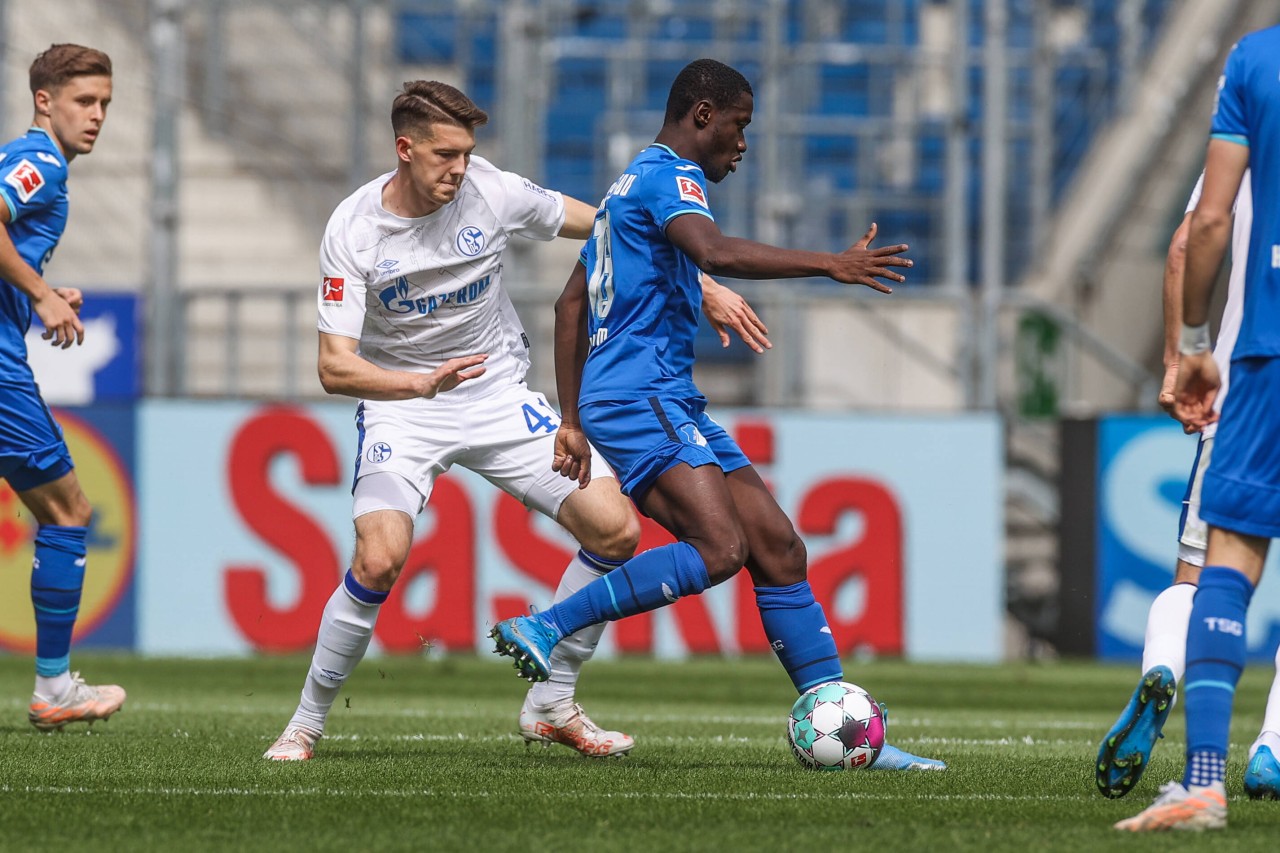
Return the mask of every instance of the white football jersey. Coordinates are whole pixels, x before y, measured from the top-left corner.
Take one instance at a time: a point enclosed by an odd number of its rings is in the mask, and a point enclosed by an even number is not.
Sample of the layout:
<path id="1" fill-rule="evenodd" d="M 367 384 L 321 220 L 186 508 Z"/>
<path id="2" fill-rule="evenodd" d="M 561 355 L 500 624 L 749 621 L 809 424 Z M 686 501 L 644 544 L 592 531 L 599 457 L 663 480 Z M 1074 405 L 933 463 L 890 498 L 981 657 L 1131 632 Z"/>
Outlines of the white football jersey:
<path id="1" fill-rule="evenodd" d="M 512 233 L 540 240 L 552 240 L 562 228 L 566 212 L 562 196 L 473 155 L 455 199 L 430 215 L 413 219 L 396 216 L 382 207 L 382 189 L 395 173 L 385 174 L 358 189 L 335 209 L 326 228 L 320 252 L 319 331 L 359 340 L 359 355 L 376 365 L 391 370 L 428 373 L 452 357 L 488 353 L 485 374 L 436 399 L 454 401 L 478 398 L 493 389 L 523 381 L 529 366 L 527 336 L 501 281 L 502 254 Z"/>
<path id="2" fill-rule="evenodd" d="M 1229 388 L 1229 373 L 1232 354 L 1242 323 L 1246 271 L 1252 223 L 1252 204 L 1250 182 L 1250 172 L 1246 169 L 1233 208 L 1234 216 L 1231 255 L 1231 265 L 1228 282 L 1228 294 L 1214 350 L 1214 359 L 1219 369 L 1222 383 L 1214 403 L 1214 410 L 1220 413 Z M 1196 208 L 1202 192 L 1204 176 L 1202 171 L 1186 207 L 1187 214 Z M 1208 426 L 1202 433 L 1211 437 L 1216 431 L 1216 423 Z"/>

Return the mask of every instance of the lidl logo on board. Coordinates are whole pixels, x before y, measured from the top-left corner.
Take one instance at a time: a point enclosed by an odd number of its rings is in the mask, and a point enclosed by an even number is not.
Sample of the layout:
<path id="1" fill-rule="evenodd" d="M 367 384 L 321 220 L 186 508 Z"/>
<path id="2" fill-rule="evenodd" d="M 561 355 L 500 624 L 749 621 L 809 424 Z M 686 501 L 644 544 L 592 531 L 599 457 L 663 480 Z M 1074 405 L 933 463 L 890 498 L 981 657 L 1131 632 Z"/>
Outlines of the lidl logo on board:
<path id="1" fill-rule="evenodd" d="M 93 519 L 89 528 L 85 581 L 73 641 L 91 633 L 111 614 L 131 581 L 135 557 L 136 535 L 136 506 L 130 476 L 109 442 L 94 427 L 62 411 L 57 414 L 82 487 L 93 508 Z M 0 480 L 0 564 L 6 568 L 0 575 L 0 649 L 31 654 L 35 648 L 35 626 L 30 594 L 30 570 L 34 557 L 35 520 L 6 482 Z"/>

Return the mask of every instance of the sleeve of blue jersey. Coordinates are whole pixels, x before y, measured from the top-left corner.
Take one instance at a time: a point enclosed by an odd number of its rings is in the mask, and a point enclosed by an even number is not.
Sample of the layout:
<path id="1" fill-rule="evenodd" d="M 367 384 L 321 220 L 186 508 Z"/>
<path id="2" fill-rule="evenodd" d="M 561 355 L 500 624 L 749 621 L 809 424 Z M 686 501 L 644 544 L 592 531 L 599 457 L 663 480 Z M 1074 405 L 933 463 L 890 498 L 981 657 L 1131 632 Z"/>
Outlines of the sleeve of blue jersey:
<path id="1" fill-rule="evenodd" d="M 1251 53 L 1247 44 L 1243 41 L 1234 47 L 1227 60 L 1220 83 L 1211 129 L 1211 138 L 1249 146 L 1249 131 L 1245 98 L 1245 84 L 1247 80 Z"/>
<path id="2" fill-rule="evenodd" d="M 11 149 L 8 155 L 0 165 L 0 191 L 9 210 L 11 223 L 29 213 L 46 208 L 55 203 L 59 197 L 59 188 L 64 187 L 66 176 L 66 165 L 49 161 L 55 158 L 38 148 L 23 147 L 16 150 Z M 14 176 L 22 168 L 38 170 L 40 186 L 24 201 L 19 190 L 20 184 Z"/>
<path id="3" fill-rule="evenodd" d="M 643 203 L 656 223 L 664 229 L 670 221 L 678 216 L 690 213 L 700 214 L 715 221 L 706 201 L 705 177 L 699 168 L 689 168 L 688 161 L 677 161 L 649 171 L 644 176 L 641 190 Z"/>
<path id="4" fill-rule="evenodd" d="M 9 216 L 8 222 L 12 223 L 18 219 L 18 212 L 7 188 L 0 186 L 0 194 L 8 210 Z"/>

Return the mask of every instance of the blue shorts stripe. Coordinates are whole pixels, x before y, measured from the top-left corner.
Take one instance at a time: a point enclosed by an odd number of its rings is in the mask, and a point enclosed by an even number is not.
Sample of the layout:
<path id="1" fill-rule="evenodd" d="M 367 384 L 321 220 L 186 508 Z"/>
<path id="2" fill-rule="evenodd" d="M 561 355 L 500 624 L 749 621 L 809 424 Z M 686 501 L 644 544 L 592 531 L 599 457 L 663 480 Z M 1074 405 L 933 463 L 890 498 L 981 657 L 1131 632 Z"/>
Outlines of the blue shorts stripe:
<path id="1" fill-rule="evenodd" d="M 679 441 L 679 438 L 662 408 L 661 403 L 657 397 L 649 397 L 648 400 L 650 406 L 667 436 L 672 441 Z"/>
<path id="2" fill-rule="evenodd" d="M 1190 474 L 1181 504 L 1181 509 L 1178 528 L 1178 541 L 1182 539 L 1189 514 L 1190 502 L 1205 442 L 1203 438 L 1197 442 L 1197 447 Z"/>
<path id="3" fill-rule="evenodd" d="M 360 468 L 363 456 L 363 446 L 366 432 L 364 424 L 365 412 L 365 405 L 363 401 L 358 404 L 356 412 L 356 424 L 358 437 L 352 485 L 352 492 L 354 493 L 356 483 L 358 482 L 360 474 Z"/>

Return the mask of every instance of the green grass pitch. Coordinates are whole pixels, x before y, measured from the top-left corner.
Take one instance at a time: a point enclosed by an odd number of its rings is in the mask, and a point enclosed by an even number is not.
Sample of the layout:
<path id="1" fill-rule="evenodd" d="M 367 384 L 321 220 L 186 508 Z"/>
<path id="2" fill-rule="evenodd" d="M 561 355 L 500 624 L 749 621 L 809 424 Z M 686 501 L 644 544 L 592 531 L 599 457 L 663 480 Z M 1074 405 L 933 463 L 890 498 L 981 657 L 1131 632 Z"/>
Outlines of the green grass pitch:
<path id="1" fill-rule="evenodd" d="M 1273 849 L 1280 826 L 1280 803 L 1247 801 L 1241 791 L 1245 751 L 1258 729 L 1272 669 L 1253 666 L 1242 683 L 1232 732 L 1230 829 L 1209 838 L 1188 834 L 1136 837 L 1115 833 L 1110 824 L 1146 806 L 1161 782 L 1180 774 L 1185 728 L 1178 708 L 1139 788 L 1124 800 L 1106 801 L 1092 787 L 1092 762 L 1097 742 L 1131 693 L 1137 668 L 1072 663 L 983 667 L 875 662 L 849 665 L 846 674 L 889 705 L 891 742 L 950 762 L 944 773 L 808 773 L 791 758 L 784 741 L 785 717 L 794 695 L 778 664 L 770 660 L 598 661 L 586 669 L 579 696 L 595 719 L 635 735 L 635 753 L 624 759 L 585 759 L 560 746 L 526 748 L 513 729 L 525 685 L 496 658 L 381 658 L 366 660 L 342 692 L 313 762 L 270 764 L 259 757 L 292 713 L 307 663 L 304 657 L 185 661 L 77 654 L 73 662 L 93 680 L 116 680 L 130 691 L 124 711 L 109 722 L 42 736 L 25 722 L 32 662 L 22 657 L 0 657 L 0 850 L 290 850 L 667 851 L 1042 850 Z"/>

